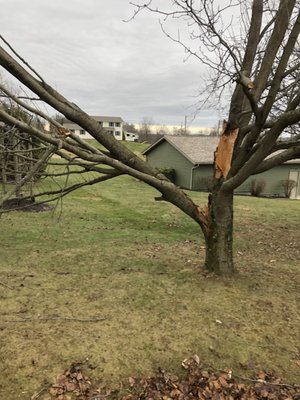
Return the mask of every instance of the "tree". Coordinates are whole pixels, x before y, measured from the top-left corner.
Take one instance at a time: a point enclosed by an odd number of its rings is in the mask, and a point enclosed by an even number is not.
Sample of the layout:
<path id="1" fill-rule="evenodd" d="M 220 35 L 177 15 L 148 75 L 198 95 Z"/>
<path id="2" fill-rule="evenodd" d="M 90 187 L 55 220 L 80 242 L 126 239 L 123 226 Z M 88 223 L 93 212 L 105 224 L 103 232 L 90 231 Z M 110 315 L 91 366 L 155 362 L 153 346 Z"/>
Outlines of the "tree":
<path id="1" fill-rule="evenodd" d="M 159 137 L 164 137 L 162 136 L 170 134 L 169 128 L 167 126 L 163 125 L 159 126 L 157 126 L 156 129 L 155 134 L 157 138 L 158 141 Z"/>
<path id="2" fill-rule="evenodd" d="M 145 141 L 148 142 L 149 136 L 150 135 L 152 134 L 152 129 L 153 121 L 151 117 L 143 117 L 139 126 L 139 136 L 141 141 Z"/>
<path id="3" fill-rule="evenodd" d="M 0 64 L 42 100 L 90 133 L 106 150 L 100 151 L 66 131 L 56 122 L 56 130 L 49 134 L 19 120 L 0 109 L 0 118 L 35 136 L 52 147 L 53 151 L 70 163 L 81 165 L 83 169 L 96 171 L 100 176 L 84 184 L 94 184 L 122 174 L 129 174 L 156 188 L 161 194 L 161 199 L 173 204 L 198 223 L 204 235 L 206 243 L 206 268 L 219 274 L 230 274 L 234 272 L 233 255 L 233 191 L 250 176 L 267 170 L 288 160 L 300 157 L 300 136 L 298 132 L 300 117 L 300 93 L 299 89 L 300 67 L 299 56 L 300 52 L 298 39 L 300 28 L 299 3 L 295 0 L 263 0 L 241 1 L 225 0 L 220 4 L 214 0 L 172 0 L 169 11 L 160 10 L 151 0 L 147 4 L 137 5 L 134 17 L 141 11 L 151 11 L 162 16 L 162 28 L 167 35 L 184 47 L 188 54 L 196 57 L 209 68 L 209 74 L 203 94 L 205 103 L 210 99 L 221 102 L 223 94 L 231 90 L 231 98 L 228 110 L 228 119 L 224 121 L 218 147 L 215 153 L 215 170 L 207 205 L 203 207 L 199 206 L 179 188 L 109 135 L 89 116 L 51 87 L 32 68 L 26 69 L 3 49 L 0 50 Z M 166 30 L 166 24 L 169 20 L 186 22 L 191 46 L 197 43 L 198 48 L 193 48 L 183 42 L 180 36 L 173 37 Z M 236 19 L 227 20 L 231 10 L 238 8 L 241 21 L 238 26 Z M 280 141 L 280 135 L 288 131 L 294 136 L 292 141 Z M 13 98 L 21 107 L 28 107 L 21 99 Z M 65 194 L 77 187 L 66 187 L 60 193 Z"/>
<path id="4" fill-rule="evenodd" d="M 191 134 L 190 130 L 185 127 L 181 127 L 183 126 L 179 127 L 173 127 L 173 135 L 180 136 L 184 136 L 189 135 Z"/>
<path id="5" fill-rule="evenodd" d="M 125 131 L 133 133 L 138 133 L 138 132 L 134 124 L 126 122 L 124 122 L 123 127 L 124 131 Z"/>

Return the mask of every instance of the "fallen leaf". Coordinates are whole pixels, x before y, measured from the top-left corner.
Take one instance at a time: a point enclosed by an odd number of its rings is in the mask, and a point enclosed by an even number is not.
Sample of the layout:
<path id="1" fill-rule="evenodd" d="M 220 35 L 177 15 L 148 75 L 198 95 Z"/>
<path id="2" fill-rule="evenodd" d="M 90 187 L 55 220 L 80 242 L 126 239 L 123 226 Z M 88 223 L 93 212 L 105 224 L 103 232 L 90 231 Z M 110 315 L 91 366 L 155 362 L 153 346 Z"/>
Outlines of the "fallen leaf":
<path id="1" fill-rule="evenodd" d="M 131 377 L 129 377 L 128 380 L 130 387 L 133 387 L 135 383 L 135 379 Z"/>

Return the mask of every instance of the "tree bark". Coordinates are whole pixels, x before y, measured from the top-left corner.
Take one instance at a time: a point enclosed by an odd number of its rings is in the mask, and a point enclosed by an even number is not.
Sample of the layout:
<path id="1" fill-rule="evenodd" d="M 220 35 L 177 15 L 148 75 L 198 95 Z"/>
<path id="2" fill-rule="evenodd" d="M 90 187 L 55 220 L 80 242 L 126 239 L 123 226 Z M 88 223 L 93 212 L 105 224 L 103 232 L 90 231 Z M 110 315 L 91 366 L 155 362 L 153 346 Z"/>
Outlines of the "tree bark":
<path id="1" fill-rule="evenodd" d="M 233 191 L 227 192 L 220 190 L 215 190 L 210 196 L 209 212 L 208 217 L 208 230 L 205 238 L 206 240 L 206 253 L 205 266 L 208 270 L 221 275 L 231 275 L 234 273 L 233 254 Z"/>

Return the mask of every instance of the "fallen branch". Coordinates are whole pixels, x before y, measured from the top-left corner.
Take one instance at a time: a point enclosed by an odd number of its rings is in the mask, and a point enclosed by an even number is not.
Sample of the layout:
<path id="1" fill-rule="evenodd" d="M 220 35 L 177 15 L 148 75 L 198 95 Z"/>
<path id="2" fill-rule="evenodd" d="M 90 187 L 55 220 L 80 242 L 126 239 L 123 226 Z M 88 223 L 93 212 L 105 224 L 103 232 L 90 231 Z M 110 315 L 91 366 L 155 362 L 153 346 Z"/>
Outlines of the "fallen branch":
<path id="1" fill-rule="evenodd" d="M 28 172 L 20 181 L 16 183 L 14 187 L 4 195 L 1 201 L 0 206 L 1 207 L 6 201 L 10 199 L 14 193 L 17 193 L 19 189 L 23 186 L 34 177 L 34 176 L 39 170 L 46 162 L 47 160 L 55 150 L 55 146 L 51 146 L 46 149 L 45 148 L 45 153 L 43 155 L 32 167 Z"/>
<path id="2" fill-rule="evenodd" d="M 244 381 L 259 384 L 266 384 L 270 386 L 274 386 L 286 388 L 291 389 L 300 389 L 300 385 L 293 385 L 284 383 L 280 383 L 272 382 L 262 379 L 254 379 L 248 378 L 234 374 L 231 375 L 234 377 L 240 379 Z M 218 371 L 225 372 L 224 370 L 220 370 Z"/>
<path id="3" fill-rule="evenodd" d="M 38 321 L 63 321 L 88 322 L 97 322 L 102 321 L 107 319 L 104 317 L 97 317 L 88 319 L 84 319 L 69 317 L 40 317 L 36 318 L 27 318 L 16 320 L 6 320 L 1 322 L 14 323 L 20 323 Z"/>

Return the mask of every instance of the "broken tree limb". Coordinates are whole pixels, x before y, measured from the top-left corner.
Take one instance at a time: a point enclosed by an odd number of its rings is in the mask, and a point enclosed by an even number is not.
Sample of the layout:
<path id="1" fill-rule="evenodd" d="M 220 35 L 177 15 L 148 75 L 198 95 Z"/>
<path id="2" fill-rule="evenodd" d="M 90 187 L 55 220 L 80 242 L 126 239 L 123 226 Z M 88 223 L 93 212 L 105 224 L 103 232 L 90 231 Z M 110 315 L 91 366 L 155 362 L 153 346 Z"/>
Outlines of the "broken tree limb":
<path id="1" fill-rule="evenodd" d="M 18 192 L 21 188 L 23 186 L 31 179 L 33 178 L 35 174 L 36 174 L 51 155 L 51 154 L 55 152 L 56 147 L 54 146 L 50 146 L 47 148 L 45 148 L 45 152 L 41 158 L 34 164 L 25 177 L 24 177 L 18 182 L 16 184 L 11 190 L 4 195 L 0 203 L 0 208 L 4 203 L 4 202 L 8 200 L 13 194 Z"/>
<path id="2" fill-rule="evenodd" d="M 254 88 L 255 86 L 251 79 L 248 76 L 248 75 L 247 71 L 241 71 L 240 74 L 239 82 L 248 90 L 250 90 Z"/>
<path id="3" fill-rule="evenodd" d="M 239 128 L 235 126 L 231 128 L 225 120 L 223 123 L 223 127 L 219 142 L 217 149 L 215 153 L 215 178 L 219 180 L 222 176 L 226 178 L 231 167 L 231 164 L 234 146 L 236 140 L 239 132 Z"/>

